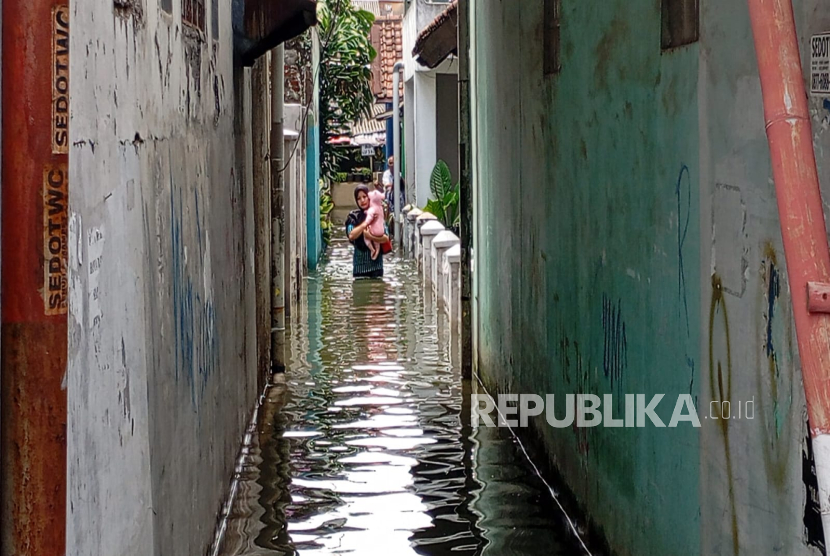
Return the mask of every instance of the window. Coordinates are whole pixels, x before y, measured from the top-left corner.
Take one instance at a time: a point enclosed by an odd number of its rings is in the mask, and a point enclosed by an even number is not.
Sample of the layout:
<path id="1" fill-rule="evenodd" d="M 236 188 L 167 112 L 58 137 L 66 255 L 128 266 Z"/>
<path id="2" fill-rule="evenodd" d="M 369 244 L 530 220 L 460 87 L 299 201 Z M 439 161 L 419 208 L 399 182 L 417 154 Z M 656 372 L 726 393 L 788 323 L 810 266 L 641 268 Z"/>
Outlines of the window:
<path id="1" fill-rule="evenodd" d="M 669 49 L 697 42 L 699 38 L 699 0 L 661 0 L 661 43 L 662 49 Z"/>
<path id="2" fill-rule="evenodd" d="M 161 0 L 161 6 L 162 10 L 169 14 L 172 13 L 172 0 Z"/>
<path id="3" fill-rule="evenodd" d="M 544 31 L 544 75 L 547 76 L 558 73 L 561 69 L 560 46 L 561 10 L 561 0 L 544 0 L 544 15 L 543 19 Z"/>
<path id="4" fill-rule="evenodd" d="M 205 28 L 205 0 L 182 0 L 182 16 L 183 22 L 191 25 L 203 32 Z"/>

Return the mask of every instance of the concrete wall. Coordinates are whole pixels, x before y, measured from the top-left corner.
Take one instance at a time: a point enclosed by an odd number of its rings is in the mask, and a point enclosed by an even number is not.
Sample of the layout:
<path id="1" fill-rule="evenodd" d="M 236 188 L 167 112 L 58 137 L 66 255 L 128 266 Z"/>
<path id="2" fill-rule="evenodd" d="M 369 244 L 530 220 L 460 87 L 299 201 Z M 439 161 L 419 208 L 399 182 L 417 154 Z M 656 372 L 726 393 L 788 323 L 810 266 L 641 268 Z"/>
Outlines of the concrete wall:
<path id="1" fill-rule="evenodd" d="M 701 497 L 703 501 L 701 550 L 704 554 L 718 546 L 738 546 L 742 554 L 768 553 L 774 550 L 789 554 L 816 554 L 815 537 L 821 533 L 809 484 L 815 485 L 808 458 L 806 414 L 781 235 L 764 126 L 761 92 L 747 11 L 739 6 L 710 2 L 702 6 L 702 43 L 699 79 L 701 178 L 701 354 L 712 361 L 712 368 L 705 366 L 700 398 L 745 399 L 754 397 L 759 407 L 755 421 L 729 421 L 725 427 L 703 427 L 701 434 Z M 794 2 L 804 68 L 809 68 L 809 34 L 830 30 L 830 13 L 817 1 Z M 825 130 L 830 115 L 821 98 L 811 97 L 815 134 L 815 147 L 824 199 L 828 199 L 828 137 Z M 720 367 L 723 374 L 722 387 L 717 374 Z M 715 486 L 728 485 L 732 492 Z"/>
<path id="2" fill-rule="evenodd" d="M 319 72 L 315 71 L 313 77 L 312 107 L 306 119 L 306 201 L 307 227 L 306 231 L 307 249 L 307 270 L 311 271 L 315 270 L 323 250 L 322 233 L 320 222 L 320 140 L 319 117 Z M 320 52 L 320 39 L 314 27 L 310 31 L 312 38 L 312 45 L 311 68 L 319 68 Z"/>
<path id="3" fill-rule="evenodd" d="M 322 238 L 322 231 L 320 225 L 320 187 L 319 150 L 320 132 L 313 113 L 308 116 L 307 129 L 306 185 L 307 243 L 307 267 L 310 272 L 316 269 L 323 249 Z"/>
<path id="4" fill-rule="evenodd" d="M 414 78 L 404 83 L 403 138 L 403 148 L 401 149 L 404 160 L 403 168 L 406 187 L 406 198 L 409 203 L 414 203 L 416 200 L 415 190 L 416 192 L 415 169 L 417 164 L 415 159 L 409 157 L 414 157 L 414 151 L 410 146 L 415 144 L 414 94 Z"/>
<path id="5" fill-rule="evenodd" d="M 305 113 L 305 107 L 300 105 L 286 105 L 286 128 L 303 132 L 297 136 L 286 140 L 285 147 L 286 156 L 290 158 L 286 172 L 285 189 L 285 218 L 286 232 L 285 239 L 287 247 L 285 252 L 286 288 L 288 303 L 286 308 L 289 317 L 292 313 L 292 307 L 299 302 L 299 295 L 303 276 L 307 275 L 307 202 L 306 198 L 307 188 L 307 143 L 304 133 L 303 118 Z"/>
<path id="6" fill-rule="evenodd" d="M 206 38 L 181 23 L 180 3 L 172 2 L 173 14 L 163 13 L 155 0 L 115 8 L 110 0 L 71 2 L 71 135 L 70 340 L 67 382 L 69 404 L 67 553 L 75 555 L 203 554 L 212 540 L 215 520 L 228 484 L 245 423 L 256 396 L 256 368 L 253 272 L 253 209 L 249 71 L 232 67 L 230 4 L 208 3 Z M 219 6 L 216 29 L 211 29 L 212 6 Z"/>
<path id="7" fill-rule="evenodd" d="M 413 24 L 418 30 L 422 30 L 434 20 L 448 5 L 450 1 L 441 1 L 435 2 L 427 0 L 412 0 L 405 14 L 405 20 L 408 18 L 412 20 Z M 404 49 L 404 57 L 408 51 L 411 55 L 411 49 L 408 50 Z"/>
<path id="8" fill-rule="evenodd" d="M 473 3 L 473 75 L 476 237 L 473 279 L 477 365 L 486 382 L 497 391 L 523 393 L 667 394 L 659 413 L 667 419 L 679 394 L 692 394 L 702 416 L 708 416 L 710 400 L 755 401 L 755 419 L 701 420 L 701 429 L 554 429 L 540 421 L 523 434 L 542 443 L 585 509 L 620 554 L 816 554 L 821 525 L 816 514 L 804 399 L 752 37 L 745 3 L 701 2 L 701 41 L 661 53 L 659 2 L 563 2 L 560 75 L 542 76 L 542 0 L 530 0 L 518 10 L 506 3 Z M 816 153 L 825 200 L 829 196 L 830 101 L 811 96 Z M 809 67 L 809 35 L 830 30 L 830 13 L 814 0 L 795 1 L 804 66 Z"/>

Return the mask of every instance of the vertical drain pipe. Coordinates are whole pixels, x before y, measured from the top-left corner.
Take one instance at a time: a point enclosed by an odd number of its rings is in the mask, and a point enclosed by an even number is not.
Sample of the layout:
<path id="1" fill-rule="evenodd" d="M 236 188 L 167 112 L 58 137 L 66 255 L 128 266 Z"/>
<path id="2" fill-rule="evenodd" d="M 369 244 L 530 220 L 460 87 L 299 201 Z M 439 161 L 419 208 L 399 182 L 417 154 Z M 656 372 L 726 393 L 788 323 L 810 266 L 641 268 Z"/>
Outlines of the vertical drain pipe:
<path id="1" fill-rule="evenodd" d="M 66 553 L 67 433 L 67 402 L 66 387 L 68 286 L 67 281 L 68 235 L 69 9 L 67 0 L 3 0 L 2 5 L 2 103 L 3 109 L 2 220 L 2 353 L 0 365 L 0 513 L 0 555 L 62 555 Z"/>
<path id="2" fill-rule="evenodd" d="M 272 120 L 270 141 L 271 159 L 271 272 L 272 279 L 271 290 L 271 371 L 276 373 L 285 372 L 285 312 L 284 271 L 284 214 L 283 210 L 284 176 L 283 168 L 284 162 L 284 45 L 281 44 L 272 50 L 271 65 L 271 98 Z"/>
<path id="3" fill-rule="evenodd" d="M 457 31 L 458 43 L 457 47 L 459 63 L 458 73 L 459 125 L 460 212 L 461 221 L 460 226 L 461 254 L 460 265 L 460 298 L 461 324 L 460 328 L 461 346 L 461 364 L 462 378 L 472 378 L 472 306 L 471 251 L 473 243 L 473 219 L 471 127 L 470 76 L 470 0 L 458 0 L 457 15 Z"/>
<path id="4" fill-rule="evenodd" d="M 812 135 L 791 0 L 748 0 L 749 9 L 761 81 L 766 127 L 769 144 L 790 287 L 818 482 L 820 507 L 825 538 L 830 538 L 830 315 L 827 301 L 830 294 L 830 255 L 812 141 Z"/>
<path id="5" fill-rule="evenodd" d="M 403 67 L 403 62 L 397 61 L 393 68 L 393 147 L 394 165 L 393 178 L 394 182 L 393 195 L 393 201 L 395 209 L 394 214 L 394 239 L 399 251 L 402 245 L 400 214 L 402 208 L 400 200 L 400 169 L 402 165 L 400 157 L 400 111 L 399 107 L 400 101 L 400 71 Z"/>

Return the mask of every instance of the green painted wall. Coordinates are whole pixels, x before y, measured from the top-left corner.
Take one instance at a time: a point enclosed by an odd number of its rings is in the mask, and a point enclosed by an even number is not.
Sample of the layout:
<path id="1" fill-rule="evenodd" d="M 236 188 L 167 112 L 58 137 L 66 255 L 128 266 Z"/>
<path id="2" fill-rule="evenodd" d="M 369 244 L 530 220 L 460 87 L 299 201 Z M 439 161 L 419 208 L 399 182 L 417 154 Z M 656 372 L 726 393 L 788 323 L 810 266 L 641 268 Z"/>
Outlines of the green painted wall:
<path id="1" fill-rule="evenodd" d="M 640 0 L 562 0 L 562 72 L 547 78 L 543 75 L 543 1 L 527 0 L 518 5 L 503 1 L 473 2 L 473 74 L 476 201 L 475 282 L 478 365 L 487 385 L 501 392 L 552 394 L 579 393 L 616 394 L 621 403 L 623 393 L 667 394 L 658 411 L 667 423 L 679 393 L 700 393 L 700 240 L 698 126 L 698 44 L 661 54 L 659 2 Z M 582 504 L 620 554 L 686 555 L 699 553 L 699 431 L 687 423 L 676 429 L 553 429 L 541 421 L 532 434 L 544 442 L 552 459 Z"/>

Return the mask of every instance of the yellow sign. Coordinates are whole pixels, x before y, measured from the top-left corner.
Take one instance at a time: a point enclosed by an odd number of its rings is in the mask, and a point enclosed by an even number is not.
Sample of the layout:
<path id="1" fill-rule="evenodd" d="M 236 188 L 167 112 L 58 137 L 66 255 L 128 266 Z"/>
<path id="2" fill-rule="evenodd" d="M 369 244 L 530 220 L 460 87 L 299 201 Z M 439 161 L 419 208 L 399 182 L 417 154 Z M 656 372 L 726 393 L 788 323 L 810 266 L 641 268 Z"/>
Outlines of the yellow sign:
<path id="1" fill-rule="evenodd" d="M 53 154 L 67 154 L 69 145 L 68 127 L 69 122 L 69 6 L 57 6 L 53 12 L 53 54 L 52 77 L 52 150 Z"/>
<path id="2" fill-rule="evenodd" d="M 43 295 L 46 315 L 62 315 L 67 313 L 67 298 L 68 294 L 67 273 L 68 249 L 68 181 L 67 164 L 46 165 L 43 175 L 43 205 L 44 241 L 43 246 L 44 268 L 44 280 Z"/>

